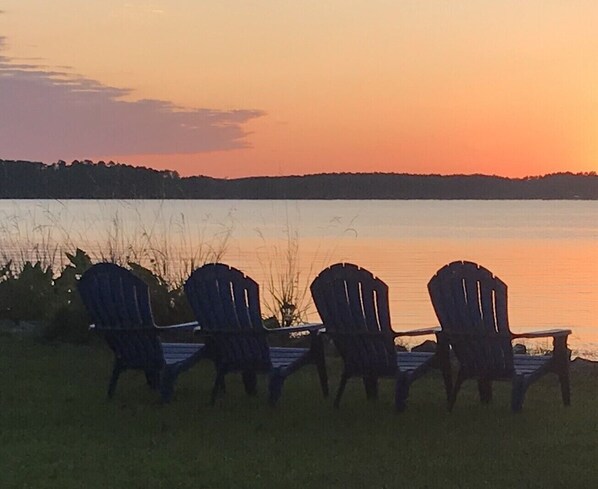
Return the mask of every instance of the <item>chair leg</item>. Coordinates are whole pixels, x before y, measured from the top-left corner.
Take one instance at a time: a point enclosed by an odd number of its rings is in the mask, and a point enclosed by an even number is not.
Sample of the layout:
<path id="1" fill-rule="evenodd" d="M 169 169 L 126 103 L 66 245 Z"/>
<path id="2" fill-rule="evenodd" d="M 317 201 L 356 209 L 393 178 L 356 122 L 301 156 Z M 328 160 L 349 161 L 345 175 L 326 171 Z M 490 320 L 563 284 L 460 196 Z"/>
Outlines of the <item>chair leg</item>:
<path id="1" fill-rule="evenodd" d="M 492 381 L 488 379 L 478 379 L 478 388 L 480 400 L 483 404 L 489 404 L 492 399 Z"/>
<path id="2" fill-rule="evenodd" d="M 371 376 L 363 377 L 363 381 L 366 393 L 367 400 L 376 400 L 378 397 L 378 381 L 377 377 Z"/>
<path id="3" fill-rule="evenodd" d="M 329 388 L 327 372 L 325 361 L 317 362 L 317 367 L 322 393 L 326 399 L 329 395 Z"/>
<path id="4" fill-rule="evenodd" d="M 556 371 L 559 377 L 561 388 L 562 399 L 565 406 L 570 405 L 570 394 L 569 369 L 571 352 L 567 346 L 567 336 L 563 337 L 556 337 L 553 339 L 554 351 L 554 360 L 556 364 Z"/>
<path id="5" fill-rule="evenodd" d="M 437 353 L 439 366 L 441 370 L 445 388 L 447 404 L 451 398 L 451 395 L 453 387 L 452 382 L 452 370 L 450 360 L 450 346 L 444 335 L 437 335 L 437 341 L 438 349 Z"/>
<path id="6" fill-rule="evenodd" d="M 558 374 L 560 382 L 561 388 L 562 399 L 565 406 L 569 406 L 571 402 L 570 397 L 570 388 L 569 373 L 568 368 L 562 371 Z"/>
<path id="7" fill-rule="evenodd" d="M 447 403 L 451 397 L 452 392 L 453 388 L 452 377 L 452 372 L 449 360 L 447 363 L 442 365 L 442 372 L 443 380 L 445 388 Z"/>
<path id="8" fill-rule="evenodd" d="M 151 370 L 147 371 L 146 369 L 145 374 L 146 380 L 149 387 L 153 390 L 157 389 L 159 387 L 160 383 L 160 375 L 159 371 Z"/>
<path id="9" fill-rule="evenodd" d="M 529 385 L 525 380 L 523 376 L 519 375 L 514 377 L 512 385 L 512 390 L 511 407 L 513 412 L 520 412 L 522 409 L 525 397 L 526 392 Z"/>
<path id="10" fill-rule="evenodd" d="M 163 403 L 169 403 L 172 399 L 174 392 L 174 387 L 178 373 L 168 368 L 164 368 L 161 374 L 160 385 L 160 392 L 161 398 Z"/>
<path id="11" fill-rule="evenodd" d="M 347 374 L 343 371 L 337 392 L 337 394 L 333 404 L 335 408 L 339 408 L 340 402 L 340 400 L 343 394 L 348 378 Z"/>
<path id="12" fill-rule="evenodd" d="M 242 371 L 242 378 L 246 393 L 251 396 L 255 396 L 257 393 L 257 375 L 255 371 Z"/>
<path id="13" fill-rule="evenodd" d="M 324 397 L 328 397 L 329 393 L 329 389 L 327 371 L 324 352 L 324 346 L 323 341 L 321 335 L 317 335 L 312 342 L 312 348 L 314 352 L 316 366 L 318 371 L 322 392 Z"/>
<path id="14" fill-rule="evenodd" d="M 107 395 L 109 399 L 113 397 L 115 391 L 119 376 L 122 370 L 122 369 L 118 361 L 115 361 L 109 384 Z"/>
<path id="15" fill-rule="evenodd" d="M 408 375 L 403 372 L 399 372 L 396 382 L 395 389 L 395 407 L 397 412 L 402 412 L 406 410 L 407 404 L 411 382 Z"/>
<path id="16" fill-rule="evenodd" d="M 272 406 L 276 405 L 281 396 L 282 392 L 283 385 L 286 377 L 279 372 L 280 371 L 275 370 L 271 375 L 269 383 L 269 401 Z"/>
<path id="17" fill-rule="evenodd" d="M 451 412 L 454 406 L 458 392 L 465 379 L 465 377 L 460 369 L 457 375 L 457 378 L 451 392 L 450 396 L 448 400 L 448 411 Z"/>

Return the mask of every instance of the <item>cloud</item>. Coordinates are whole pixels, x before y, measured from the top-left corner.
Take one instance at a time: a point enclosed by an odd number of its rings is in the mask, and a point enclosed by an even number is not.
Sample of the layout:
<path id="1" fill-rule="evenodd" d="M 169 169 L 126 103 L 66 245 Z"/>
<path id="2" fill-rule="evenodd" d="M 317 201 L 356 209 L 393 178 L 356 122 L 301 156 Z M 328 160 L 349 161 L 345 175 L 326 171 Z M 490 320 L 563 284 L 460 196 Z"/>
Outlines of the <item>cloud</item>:
<path id="1" fill-rule="evenodd" d="M 105 155 L 196 153 L 227 150 L 248 147 L 244 125 L 250 120 L 264 115 L 263 111 L 246 109 L 228 110 L 183 108 L 162 100 L 149 100 L 127 101 L 122 98 L 133 94 L 132 90 L 107 86 L 93 80 L 34 64 L 21 63 L 0 54 L 0 112 L 2 119 L 0 126 L 0 158 L 40 159 L 44 161 L 62 159 L 83 158 Z M 6 39 L 0 36 L 0 52 L 6 44 Z"/>

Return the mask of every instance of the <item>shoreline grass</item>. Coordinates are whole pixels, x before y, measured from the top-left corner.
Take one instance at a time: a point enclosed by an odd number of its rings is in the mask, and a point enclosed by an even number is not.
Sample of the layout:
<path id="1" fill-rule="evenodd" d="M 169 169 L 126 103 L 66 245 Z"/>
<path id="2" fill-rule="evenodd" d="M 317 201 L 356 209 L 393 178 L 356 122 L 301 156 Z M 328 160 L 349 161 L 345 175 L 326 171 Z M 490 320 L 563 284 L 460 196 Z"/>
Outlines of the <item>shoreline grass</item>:
<path id="1" fill-rule="evenodd" d="M 265 379 L 260 376 L 258 397 L 247 397 L 237 376 L 230 376 L 226 396 L 213 407 L 208 404 L 213 372 L 211 364 L 205 361 L 181 377 L 172 404 L 162 405 L 137 371 L 123 374 L 113 401 L 104 397 L 113 356 L 106 347 L 97 345 L 41 344 L 28 339 L 1 336 L 0 349 L 0 487 L 176 488 L 261 488 L 265 487 L 360 488 L 404 487 L 408 488 L 527 487 L 594 487 L 598 481 L 598 415 L 597 368 L 572 369 L 572 407 L 562 407 L 556 376 L 548 376 L 530 388 L 522 414 L 514 415 L 509 411 L 509 385 L 497 382 L 493 404 L 483 407 L 477 400 L 474 382 L 466 383 L 453 413 L 446 413 L 441 377 L 435 373 L 413 384 L 407 413 L 394 413 L 391 380 L 382 381 L 379 401 L 367 402 L 360 381 L 350 382 L 339 411 L 320 395 L 315 369 L 306 368 L 288 379 L 279 407 L 269 408 L 265 392 Z M 328 359 L 333 392 L 338 381 L 340 363 L 333 357 Z"/>
<path id="2" fill-rule="evenodd" d="M 116 209 L 108 210 L 99 205 L 97 212 L 83 217 L 69 214 L 64 206 L 53 210 L 41 204 L 24 212 L 17 206 L 10 212 L 0 211 L 0 261 L 3 265 L 10 263 L 17 272 L 28 263 L 39 263 L 42 268 L 50 268 L 56 272 L 69 264 L 66 253 L 74 254 L 77 249 L 84 249 L 94 262 L 106 261 L 124 265 L 130 262 L 138 263 L 175 286 L 180 286 L 194 268 L 208 262 L 220 261 L 226 254 L 234 228 L 234 217 L 231 210 L 222 222 L 213 222 L 208 214 L 197 220 L 190 220 L 183 212 L 170 215 L 164 210 L 164 201 L 151 213 L 145 213 L 139 204 L 122 201 Z"/>

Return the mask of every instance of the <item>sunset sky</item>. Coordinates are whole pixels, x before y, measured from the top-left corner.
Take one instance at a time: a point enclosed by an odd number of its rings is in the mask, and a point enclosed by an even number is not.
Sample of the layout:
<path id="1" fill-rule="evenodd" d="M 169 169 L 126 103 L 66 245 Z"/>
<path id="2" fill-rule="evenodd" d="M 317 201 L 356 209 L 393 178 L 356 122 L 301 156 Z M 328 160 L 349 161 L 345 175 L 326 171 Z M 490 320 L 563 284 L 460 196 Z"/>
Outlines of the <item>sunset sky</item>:
<path id="1" fill-rule="evenodd" d="M 340 172 L 480 173 L 519 176 L 561 171 L 597 171 L 598 163 L 598 2 L 591 0 L 370 0 L 232 1 L 0 0 L 0 158 L 40 160 L 102 159 L 176 170 L 184 175 L 201 174 L 222 177 Z"/>

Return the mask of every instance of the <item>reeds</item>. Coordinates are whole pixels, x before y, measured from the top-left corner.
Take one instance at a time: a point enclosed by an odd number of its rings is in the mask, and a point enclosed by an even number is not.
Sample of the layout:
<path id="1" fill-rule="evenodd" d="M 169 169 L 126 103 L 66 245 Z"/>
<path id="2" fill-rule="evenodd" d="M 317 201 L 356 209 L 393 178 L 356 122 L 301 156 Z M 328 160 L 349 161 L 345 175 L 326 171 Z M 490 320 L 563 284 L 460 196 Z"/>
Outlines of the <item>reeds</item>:
<path id="1" fill-rule="evenodd" d="M 181 291 L 183 283 L 193 270 L 207 263 L 221 262 L 226 260 L 235 226 L 233 209 L 218 223 L 209 214 L 191 219 L 182 212 L 170 213 L 167 202 L 145 207 L 142 202 L 119 201 L 115 211 L 115 202 L 87 201 L 67 206 L 58 201 L 43 201 L 31 206 L 13 202 L 13 209 L 0 208 L 0 268 L 9 270 L 12 278 L 17 279 L 26 266 L 35 265 L 57 279 L 70 264 L 68 257 L 83 249 L 92 262 L 110 262 L 129 267 L 156 286 L 156 305 L 160 316 L 159 299 L 168 299 L 171 309 L 185 304 Z M 263 312 L 279 325 L 287 326 L 308 321 L 313 309 L 308 286 L 316 271 L 328 263 L 334 249 L 322 254 L 318 248 L 313 254 L 305 254 L 299 234 L 300 215 L 290 218 L 287 208 L 285 224 L 281 234 L 266 237 L 259 229 L 255 230 L 263 243 L 254 250 L 261 269 Z M 9 276 L 0 274 L 0 283 Z M 170 313 L 165 309 L 162 315 L 166 318 Z M 77 208 L 77 214 L 72 213 L 72 208 Z"/>
<path id="2" fill-rule="evenodd" d="M 315 273 L 330 262 L 332 257 L 335 253 L 336 248 L 332 247 L 326 251 L 322 251 L 319 246 L 309 256 L 304 253 L 301 247 L 302 240 L 298 230 L 300 219 L 299 214 L 291 218 L 286 208 L 286 223 L 283 228 L 281 239 L 267 239 L 259 230 L 255 230 L 264 244 L 257 250 L 259 262 L 266 275 L 264 286 L 267 295 L 262 300 L 267 315 L 275 319 L 279 326 L 285 327 L 308 322 L 315 309 L 311 300 L 310 285 Z"/>
<path id="3" fill-rule="evenodd" d="M 306 322 L 311 304 L 309 300 L 308 284 L 304 279 L 300 262 L 299 236 L 297 230 L 293 231 L 288 226 L 285 230 L 286 238 L 281 245 L 268 246 L 264 239 L 263 253 L 258 254 L 258 259 L 262 267 L 266 272 L 266 281 L 264 285 L 267 295 L 263 305 L 268 315 L 276 319 L 279 325 L 285 327 L 295 324 Z M 311 266 L 307 274 L 311 276 Z"/>
<path id="4" fill-rule="evenodd" d="M 165 216 L 162 203 L 152 215 L 143 215 L 139 205 L 121 201 L 121 208 L 108 215 L 86 216 L 82 219 L 67 215 L 60 206 L 43 204 L 23 212 L 16 203 L 13 212 L 4 212 L 0 217 L 0 260 L 4 265 L 11 263 L 12 268 L 18 272 L 28 263 L 39 263 L 43 269 L 51 268 L 56 274 L 69 262 L 65 253 L 74 253 L 78 249 L 84 249 L 95 263 L 101 261 L 115 263 L 125 266 L 130 263 L 137 263 L 159 276 L 174 287 L 179 287 L 194 268 L 209 262 L 221 261 L 225 256 L 233 229 L 232 215 L 226 222 L 217 224 L 215 232 L 208 216 L 198 222 L 191 223 L 183 213 L 172 216 Z"/>

